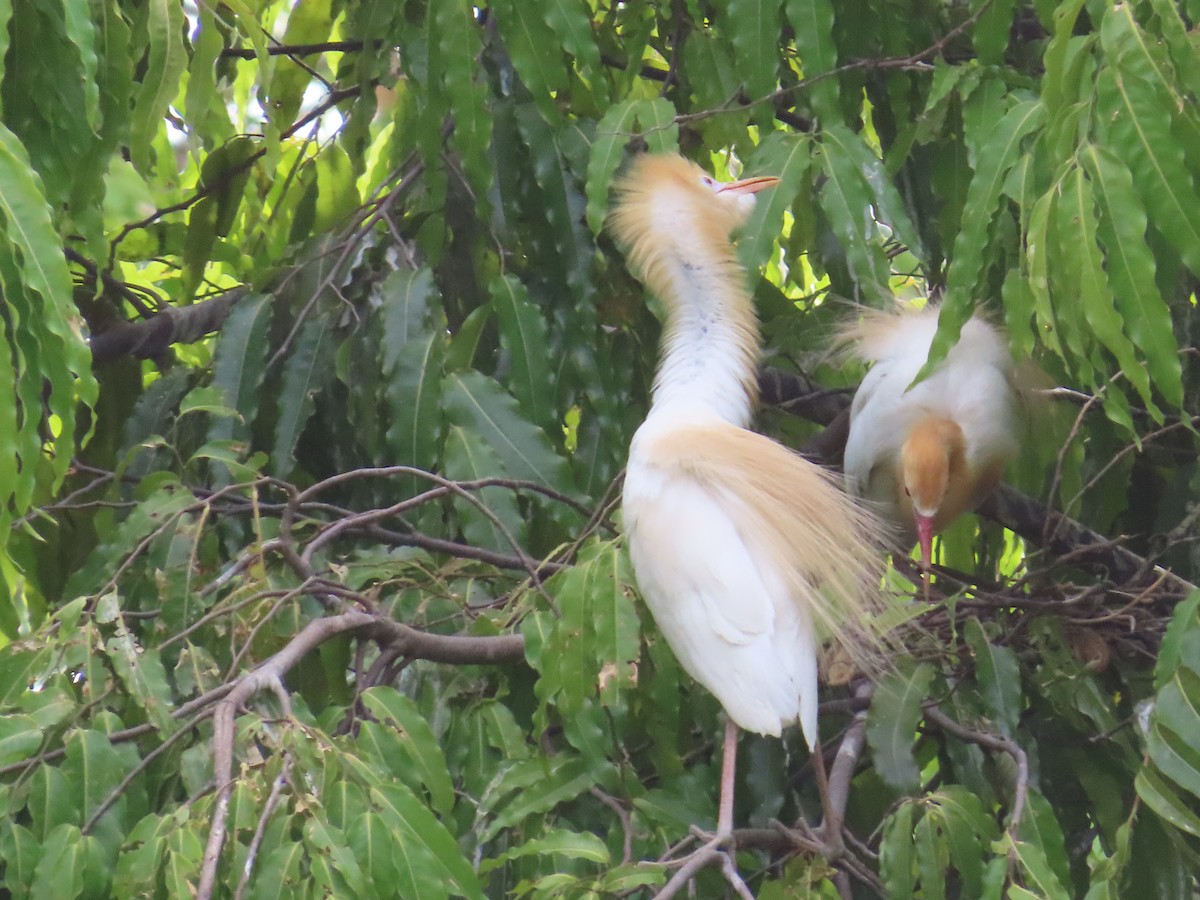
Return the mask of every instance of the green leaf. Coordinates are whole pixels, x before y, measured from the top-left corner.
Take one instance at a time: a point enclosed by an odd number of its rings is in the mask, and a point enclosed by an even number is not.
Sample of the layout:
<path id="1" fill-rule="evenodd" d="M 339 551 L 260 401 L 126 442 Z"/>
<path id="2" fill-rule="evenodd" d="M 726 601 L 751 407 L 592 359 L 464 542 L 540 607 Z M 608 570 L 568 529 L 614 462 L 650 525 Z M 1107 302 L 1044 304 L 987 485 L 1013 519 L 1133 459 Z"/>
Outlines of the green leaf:
<path id="1" fill-rule="evenodd" d="M 552 121 L 558 118 L 553 95 L 567 87 L 568 74 L 562 52 L 562 44 L 539 6 L 519 0 L 499 0 L 491 5 L 490 10 L 495 16 L 513 65 L 545 116 Z"/>
<path id="2" fill-rule="evenodd" d="M 827 214 L 843 250 L 851 274 L 865 301 L 880 305 L 892 297 L 888 287 L 889 267 L 882 250 L 882 239 L 872 212 L 872 193 L 864 175 L 856 163 L 835 144 L 836 138 L 829 143 L 822 143 L 819 158 L 827 179 L 820 193 L 821 206 Z"/>
<path id="3" fill-rule="evenodd" d="M 286 842 L 265 856 L 252 883 L 251 897 L 255 900 L 281 900 L 294 896 L 303 883 L 302 866 L 304 859 L 304 846 L 300 841 Z M 177 868 L 176 885 L 183 887 L 190 883 L 188 868 L 182 865 Z M 185 861 L 179 858 L 180 863 Z"/>
<path id="4" fill-rule="evenodd" d="M 1200 201 L 1185 165 L 1182 147 L 1171 135 L 1169 111 L 1163 99 L 1147 81 L 1131 73 L 1107 67 L 1100 73 L 1097 84 L 1098 108 L 1106 127 L 1104 145 L 1128 165 L 1134 184 L 1152 221 L 1159 223 L 1163 235 L 1180 253 L 1185 264 L 1195 273 L 1200 273 Z"/>
<path id="5" fill-rule="evenodd" d="M 497 317 L 503 344 L 509 352 L 512 370 L 508 380 L 509 386 L 528 418 L 551 434 L 557 418 L 551 404 L 553 394 L 550 366 L 551 357 L 545 319 L 540 309 L 531 302 L 524 285 L 513 276 L 507 275 L 494 280 L 491 285 L 492 307 Z"/>
<path id="6" fill-rule="evenodd" d="M 521 415 L 516 401 L 492 380 L 477 372 L 451 373 L 444 382 L 444 407 L 450 421 L 484 440 L 495 453 L 508 477 L 532 481 L 561 490 L 570 491 L 572 487 L 570 471 L 565 460 L 556 454 L 544 432 Z"/>
<path id="7" fill-rule="evenodd" d="M 1183 659 L 1183 643 L 1185 638 L 1200 629 L 1200 590 L 1195 590 L 1185 599 L 1177 604 L 1165 631 L 1154 673 L 1154 686 L 1156 691 L 1161 690 L 1172 678 Z M 1191 661 L 1192 668 L 1200 668 L 1200 664 Z"/>
<path id="8" fill-rule="evenodd" d="M 516 762 L 498 775 L 480 800 L 478 815 L 481 843 L 488 843 L 506 828 L 518 826 L 530 816 L 551 810 L 559 804 L 573 799 L 594 786 L 596 782 L 585 760 L 565 753 L 549 759 L 537 758 Z"/>
<path id="9" fill-rule="evenodd" d="M 287 478 L 295 467 L 295 451 L 297 443 L 313 412 L 316 393 L 327 383 L 333 374 L 331 322 L 328 314 L 314 313 L 306 320 L 294 338 L 294 345 L 283 366 L 282 381 L 279 389 L 278 410 L 271 460 L 273 474 L 281 478 Z"/>
<path id="10" fill-rule="evenodd" d="M 575 58 L 575 64 L 582 76 L 590 82 L 593 92 L 598 93 L 598 99 L 606 99 L 606 74 L 602 66 L 600 50 L 592 29 L 591 11 L 582 0 L 546 0 L 542 8 L 547 22 L 557 36 L 562 47 Z"/>
<path id="11" fill-rule="evenodd" d="M 867 716 L 867 739 L 872 751 L 876 770 L 885 783 L 903 792 L 913 792 L 919 787 L 920 773 L 913 755 L 913 746 L 924 700 L 926 699 L 934 671 L 931 665 L 922 662 L 910 673 L 897 672 L 886 675 L 879 681 Z"/>
<path id="12" fill-rule="evenodd" d="M 475 873 L 461 852 L 454 838 L 429 810 L 403 785 L 391 784 L 372 788 L 370 796 L 383 821 L 396 831 L 400 843 L 415 848 L 433 864 L 435 878 L 452 887 L 456 894 L 480 900 L 484 897 Z"/>
<path id="13" fill-rule="evenodd" d="M 1071 883 L 1069 862 L 1063 832 L 1050 802 L 1035 787 L 1030 787 L 1027 798 L 1027 807 L 1018 829 L 1017 850 L 1022 864 L 1034 877 L 1038 886 L 1046 897 L 1069 897 L 1066 886 Z"/>
<path id="14" fill-rule="evenodd" d="M 31 900 L 69 900 L 79 895 L 84 889 L 83 877 L 85 862 L 85 839 L 77 826 L 63 824 L 50 833 L 41 849 L 41 857 L 34 874 L 34 878 L 30 893 Z"/>
<path id="15" fill-rule="evenodd" d="M 430 726 L 413 701 L 391 687 L 374 687 L 361 694 L 362 703 L 381 721 L 393 724 L 399 732 L 409 763 L 418 773 L 421 781 L 429 791 L 433 807 L 445 820 L 451 817 L 454 805 L 454 789 L 441 748 Z"/>
<path id="16" fill-rule="evenodd" d="M 835 26 L 834 6 L 831 0 L 787 0 L 785 6 L 787 18 L 794 31 L 794 39 L 805 79 L 811 79 L 836 68 L 838 60 L 834 30 Z M 835 77 L 830 77 L 813 84 L 809 90 L 812 105 L 825 127 L 840 121 L 839 83 Z"/>
<path id="17" fill-rule="evenodd" d="M 576 832 L 563 829 L 551 829 L 541 836 L 524 842 L 491 859 L 485 860 L 481 866 L 481 872 L 486 873 L 495 869 L 505 862 L 530 856 L 559 856 L 569 859 L 580 859 L 599 864 L 607 864 L 611 861 L 608 848 L 600 838 L 589 832 Z"/>
<path id="18" fill-rule="evenodd" d="M 926 814 L 917 824 L 914 833 L 914 845 L 917 870 L 921 887 L 922 900 L 946 900 L 946 876 L 949 866 L 949 847 L 942 838 L 934 815 Z"/>
<path id="19" fill-rule="evenodd" d="M 5 885 L 15 899 L 27 897 L 33 882 L 38 864 L 42 857 L 43 843 L 37 839 L 31 831 L 21 825 L 12 823 L 0 835 L 0 856 L 5 862 Z"/>
<path id="20" fill-rule="evenodd" d="M 1010 32 L 1016 0 L 996 0 L 983 13 L 976 24 L 971 30 L 971 36 L 979 59 L 983 64 L 996 65 L 1002 63 L 1004 55 L 1009 43 Z"/>
<path id="21" fill-rule="evenodd" d="M 880 843 L 880 876 L 889 898 L 893 900 L 911 900 L 915 886 L 915 862 L 913 833 L 913 823 L 915 804 L 911 802 L 903 802 L 884 822 L 882 839 Z"/>
<path id="22" fill-rule="evenodd" d="M 651 153 L 677 153 L 679 141 L 679 127 L 675 120 L 676 111 L 674 105 L 668 100 L 662 97 L 637 101 L 636 108 L 637 120 L 648 149 Z"/>
<path id="23" fill-rule="evenodd" d="M 1200 817 L 1194 810 L 1194 800 L 1180 798 L 1177 787 L 1150 766 L 1144 766 L 1135 776 L 1135 787 L 1138 795 L 1144 803 L 1165 821 L 1176 828 L 1200 838 Z"/>
<path id="24" fill-rule="evenodd" d="M 614 176 L 624 156 L 624 151 L 637 120 L 638 100 L 627 100 L 610 106 L 597 125 L 588 162 L 586 189 L 587 200 L 586 217 L 592 232 L 598 235 L 603 228 L 608 210 L 608 200 Z"/>
<path id="25" fill-rule="evenodd" d="M 446 350 L 445 318 L 430 270 L 395 271 L 385 279 L 378 292 L 382 302 L 376 316 L 382 317 L 381 365 L 385 381 L 383 392 L 390 413 L 386 440 L 392 463 L 430 470 L 436 469 L 444 425 L 441 403 Z M 426 483 L 410 480 L 405 487 L 410 495 L 426 488 Z"/>
<path id="26" fill-rule="evenodd" d="M 465 539 L 472 545 L 510 554 L 516 550 L 512 543 L 522 544 L 527 529 L 518 504 L 515 492 L 502 486 L 490 486 L 474 492 L 474 496 L 494 516 L 494 520 L 468 501 L 461 499 L 454 501 Z M 444 460 L 444 475 L 454 481 L 468 481 L 500 476 L 504 469 L 495 451 L 476 434 L 459 426 L 451 426 L 446 437 Z"/>
<path id="27" fill-rule="evenodd" d="M 175 100 L 181 76 L 187 65 L 187 57 L 183 42 L 185 21 L 183 8 L 172 0 L 148 0 L 146 25 L 149 42 L 146 66 L 133 109 L 131 144 L 131 157 L 134 164 L 144 173 L 151 173 L 154 168 L 151 145 L 160 129 L 169 104 Z"/>
<path id="28" fill-rule="evenodd" d="M 1125 324 L 1115 307 L 1115 299 L 1110 288 L 1096 240 L 1097 218 L 1091 185 L 1080 168 L 1075 168 L 1064 180 L 1058 208 L 1065 281 L 1078 291 L 1079 300 L 1090 331 L 1115 357 L 1122 371 L 1138 391 L 1148 409 L 1161 418 L 1153 400 L 1149 376 L 1143 361 L 1138 359 L 1134 346 L 1125 333 Z"/>
<path id="29" fill-rule="evenodd" d="M 171 716 L 173 708 L 172 691 L 157 648 L 141 646 L 129 632 L 119 619 L 116 634 L 105 642 L 104 649 L 110 663 L 126 689 L 156 727 L 163 737 L 169 737 L 180 725 Z"/>
<path id="30" fill-rule="evenodd" d="M 746 174 L 771 175 L 780 178 L 780 183 L 771 189 L 757 195 L 754 210 L 738 242 L 739 258 L 749 273 L 756 273 L 770 258 L 783 226 L 785 212 L 789 210 L 811 168 L 813 143 L 807 135 L 793 135 L 774 131 L 763 139 L 748 162 Z"/>
<path id="31" fill-rule="evenodd" d="M 975 676 L 988 712 L 1000 733 L 1006 737 L 1012 738 L 1016 732 L 1019 716 L 1023 707 L 1021 687 L 1020 671 L 1016 656 L 1010 648 L 994 646 L 988 639 L 977 619 L 972 618 L 967 622 L 964 632 L 965 639 L 972 652 L 975 662 Z"/>
<path id="32" fill-rule="evenodd" d="M 304 828 L 305 842 L 309 849 L 310 858 L 328 860 L 336 870 L 345 880 L 345 886 L 356 896 L 363 896 L 367 891 L 365 878 L 356 856 L 349 848 L 340 830 L 314 817 L 306 822 Z"/>
<path id="33" fill-rule="evenodd" d="M 1024 101 L 1013 106 L 986 135 L 976 155 L 974 174 L 968 188 L 962 216 L 963 227 L 955 240 L 947 275 L 947 287 L 939 318 L 939 326 L 926 365 L 918 375 L 918 380 L 925 377 L 945 356 L 958 339 L 962 327 L 972 314 L 978 285 L 985 272 L 984 255 L 992 222 L 999 207 L 1006 175 L 1019 159 L 1021 141 L 1043 121 L 1044 108 L 1036 102 Z"/>
<path id="34" fill-rule="evenodd" d="M 0 715 L 0 767 L 31 757 L 42 744 L 42 730 L 32 717 L 24 715 Z"/>
<path id="35" fill-rule="evenodd" d="M 232 439 L 235 435 L 244 438 L 248 435 L 248 425 L 257 417 L 261 387 L 265 373 L 268 344 L 267 335 L 272 319 L 273 304 L 271 294 L 242 297 L 234 306 L 217 339 L 214 355 L 212 386 L 221 393 L 225 405 L 237 411 L 241 421 L 232 416 L 214 417 L 208 432 L 209 440 Z"/>
<path id="36" fill-rule="evenodd" d="M 1100 209 L 1099 236 L 1105 247 L 1105 264 L 1111 281 L 1117 309 L 1123 318 L 1127 332 L 1139 349 L 1156 388 L 1168 402 L 1177 407 L 1183 403 L 1182 366 L 1177 349 L 1170 309 L 1156 286 L 1154 257 L 1146 243 L 1147 215 L 1134 190 L 1132 176 L 1125 164 L 1103 148 L 1087 145 L 1079 151 L 1095 189 L 1095 197 Z"/>
<path id="37" fill-rule="evenodd" d="M 833 124 L 825 127 L 822 132 L 822 140 L 855 163 L 871 191 L 873 208 L 877 211 L 879 219 L 890 227 L 896 239 L 920 261 L 926 257 L 919 234 L 910 219 L 903 200 L 888 176 L 882 162 L 866 144 L 860 135 L 856 135 L 844 126 Z"/>
<path id="38" fill-rule="evenodd" d="M 739 63 L 738 68 L 746 94 L 750 100 L 758 100 L 772 91 L 777 83 L 776 68 L 779 57 L 780 15 L 782 0 L 730 0 L 724 7 L 721 19 L 723 29 L 729 36 Z"/>

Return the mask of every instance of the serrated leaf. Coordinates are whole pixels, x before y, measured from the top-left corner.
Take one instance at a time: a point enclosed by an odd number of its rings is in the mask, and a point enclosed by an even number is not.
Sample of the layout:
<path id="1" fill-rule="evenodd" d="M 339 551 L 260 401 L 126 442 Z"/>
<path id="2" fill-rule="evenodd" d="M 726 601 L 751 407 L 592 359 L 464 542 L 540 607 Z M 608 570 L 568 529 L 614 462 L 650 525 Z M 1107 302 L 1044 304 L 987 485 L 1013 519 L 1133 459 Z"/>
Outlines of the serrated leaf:
<path id="1" fill-rule="evenodd" d="M 592 232 L 598 235 L 603 228 L 608 210 L 608 200 L 614 176 L 624 156 L 624 151 L 637 118 L 638 100 L 626 100 L 609 107 L 597 125 L 588 164 L 586 187 L 587 202 L 586 217 Z"/>
<path id="2" fill-rule="evenodd" d="M 278 478 L 288 478 L 295 467 L 295 450 L 301 434 L 313 412 L 316 393 L 327 383 L 333 374 L 332 357 L 333 351 L 332 324 L 327 314 L 313 314 L 300 328 L 295 337 L 293 346 L 284 363 L 278 399 L 278 417 L 276 422 L 271 461 L 272 472 Z"/>
<path id="3" fill-rule="evenodd" d="M 748 99 L 758 100 L 772 91 L 776 85 L 776 68 L 779 57 L 780 15 L 782 0 L 730 0 L 724 7 L 722 21 L 723 31 L 728 34 L 739 62 L 738 70 Z"/>
<path id="4" fill-rule="evenodd" d="M 573 485 L 566 460 L 556 454 L 544 432 L 521 415 L 514 398 L 502 390 L 496 382 L 477 372 L 452 373 L 444 381 L 444 408 L 451 422 L 477 435 L 490 446 L 510 477 L 537 482 L 559 490 L 570 491 Z"/>
<path id="5" fill-rule="evenodd" d="M 1125 333 L 1125 323 L 1117 310 L 1096 240 L 1097 217 L 1091 184 L 1084 176 L 1082 169 L 1076 168 L 1064 179 L 1058 209 L 1065 282 L 1077 290 L 1082 311 L 1087 321 L 1089 335 L 1094 335 L 1114 356 L 1122 371 L 1138 391 L 1147 407 L 1159 419 L 1161 415 L 1154 403 L 1148 372 L 1143 360 L 1138 359 L 1134 346 Z"/>
<path id="6" fill-rule="evenodd" d="M 382 302 L 377 314 L 382 319 L 381 366 L 385 380 L 383 390 L 389 413 L 386 441 L 393 463 L 429 470 L 436 469 L 444 425 L 441 406 L 442 384 L 446 353 L 445 318 L 430 270 L 422 268 L 410 271 L 396 271 L 385 280 L 378 291 Z M 427 488 L 425 483 L 410 479 L 405 486 L 410 495 Z"/>
<path id="7" fill-rule="evenodd" d="M 957 342 L 962 327 L 973 312 L 977 286 L 984 273 L 984 249 L 988 242 L 991 224 L 999 205 L 1006 176 L 1018 160 L 1022 140 L 1042 122 L 1045 109 L 1037 102 L 1023 101 L 1013 106 L 987 134 L 976 155 L 974 174 L 968 188 L 962 216 L 963 227 L 955 240 L 947 275 L 947 287 L 939 318 L 939 326 L 926 364 L 916 379 L 925 378 Z"/>
<path id="8" fill-rule="evenodd" d="M 854 161 L 843 153 L 835 145 L 822 143 L 818 159 L 827 178 L 820 194 L 820 201 L 845 254 L 847 264 L 858 289 L 867 301 L 880 306 L 891 297 L 888 287 L 889 267 L 882 250 L 882 240 L 873 213 L 871 192 L 864 176 Z"/>
<path id="9" fill-rule="evenodd" d="M 922 714 L 921 709 L 934 673 L 931 665 L 923 662 L 910 673 L 897 672 L 884 676 L 878 683 L 867 718 L 867 739 L 872 751 L 876 770 L 884 782 L 898 790 L 908 792 L 915 791 L 919 785 L 920 773 L 913 755 L 913 747 L 917 726 Z"/>
<path id="10" fill-rule="evenodd" d="M 492 306 L 500 328 L 502 342 L 511 357 L 511 374 L 507 383 L 529 419 L 549 432 L 553 429 L 557 418 L 551 405 L 553 394 L 550 366 L 550 352 L 546 323 L 541 310 L 531 302 L 525 286 L 514 276 L 506 275 L 494 280 L 491 285 Z"/>
<path id="11" fill-rule="evenodd" d="M 1128 164 L 1134 184 L 1154 222 L 1172 224 L 1162 228 L 1162 234 L 1180 253 L 1185 264 L 1195 273 L 1200 273 L 1200 201 L 1185 165 L 1182 147 L 1171 136 L 1170 113 L 1163 100 L 1149 83 L 1132 73 L 1106 67 L 1097 80 L 1097 103 L 1106 126 L 1104 145 Z"/>
<path id="12" fill-rule="evenodd" d="M 567 87 L 568 75 L 559 39 L 537 5 L 517 0 L 499 0 L 489 8 L 495 16 L 514 66 L 545 116 L 552 121 L 558 118 L 553 96 Z"/>
<path id="13" fill-rule="evenodd" d="M 148 40 L 147 62 L 134 105 L 131 129 L 131 157 L 135 166 L 145 173 L 150 173 L 154 168 L 151 145 L 169 105 L 176 97 L 181 76 L 187 65 L 187 57 L 183 42 L 185 20 L 183 7 L 173 0 L 149 0 L 146 9 L 146 28 Z"/>
<path id="14" fill-rule="evenodd" d="M 989 715 L 1001 734 L 1011 739 L 1015 734 L 1020 713 L 1023 707 L 1019 666 L 1015 655 L 1011 649 L 991 644 L 977 618 L 969 619 L 964 630 L 964 637 L 974 656 L 976 670 L 975 675 Z"/>
<path id="15" fill-rule="evenodd" d="M 406 842 L 419 849 L 434 864 L 436 876 L 454 889 L 457 894 L 476 900 L 485 900 L 476 875 L 462 854 L 454 838 L 428 808 L 400 783 L 373 787 L 370 794 L 382 820 L 396 831 L 402 844 Z"/>
<path id="16" fill-rule="evenodd" d="M 912 802 L 905 802 L 885 820 L 879 851 L 880 857 L 880 876 L 889 898 L 893 900 L 911 900 L 915 885 L 915 864 L 913 836 L 913 822 L 915 807 Z"/>
<path id="17" fill-rule="evenodd" d="M 1125 164 L 1103 148 L 1087 145 L 1079 151 L 1095 189 L 1095 198 L 1100 207 L 1099 236 L 1105 247 L 1105 265 L 1112 283 L 1115 301 L 1129 335 L 1140 350 L 1157 389 L 1168 402 L 1178 407 L 1183 403 L 1182 365 L 1178 353 L 1170 310 L 1157 287 L 1155 279 L 1156 262 L 1145 240 L 1148 217 L 1134 190 L 1132 176 Z"/>
<path id="18" fill-rule="evenodd" d="M 480 842 L 487 843 L 506 828 L 517 826 L 529 816 L 551 810 L 560 803 L 573 799 L 596 784 L 596 780 L 585 760 L 565 753 L 550 759 L 534 759 L 516 763 L 502 773 L 481 799 L 479 813 L 485 822 L 480 833 Z"/>
<path id="19" fill-rule="evenodd" d="M 454 789 L 441 748 L 429 724 L 412 700 L 390 687 L 374 687 L 361 694 L 362 703 L 381 721 L 393 723 L 399 733 L 410 763 L 430 793 L 433 807 L 445 819 L 451 819 L 455 800 Z"/>
<path id="20" fill-rule="evenodd" d="M 783 226 L 785 212 L 790 209 L 811 168 L 813 143 L 809 136 L 773 132 L 763 139 L 747 163 L 746 175 L 772 175 L 781 179 L 778 185 L 757 195 L 754 210 L 738 241 L 738 257 L 748 272 L 756 273 L 770 258 Z"/>
<path id="21" fill-rule="evenodd" d="M 471 545 L 511 554 L 516 550 L 512 543 L 522 544 L 526 529 L 514 491 L 501 486 L 490 486 L 474 492 L 475 497 L 495 517 L 495 521 L 474 505 L 463 499 L 456 500 L 455 505 L 464 536 Z M 444 457 L 444 475 L 454 481 L 468 481 L 500 476 L 504 468 L 494 450 L 476 434 L 459 426 L 450 426 L 446 439 Z"/>
<path id="22" fill-rule="evenodd" d="M 832 0 L 787 0 L 785 6 L 787 18 L 794 31 L 794 40 L 806 80 L 837 68 L 837 47 L 834 34 L 835 16 Z M 813 84 L 810 89 L 811 104 L 824 125 L 834 124 L 840 120 L 839 84 L 836 78 L 830 77 Z"/>

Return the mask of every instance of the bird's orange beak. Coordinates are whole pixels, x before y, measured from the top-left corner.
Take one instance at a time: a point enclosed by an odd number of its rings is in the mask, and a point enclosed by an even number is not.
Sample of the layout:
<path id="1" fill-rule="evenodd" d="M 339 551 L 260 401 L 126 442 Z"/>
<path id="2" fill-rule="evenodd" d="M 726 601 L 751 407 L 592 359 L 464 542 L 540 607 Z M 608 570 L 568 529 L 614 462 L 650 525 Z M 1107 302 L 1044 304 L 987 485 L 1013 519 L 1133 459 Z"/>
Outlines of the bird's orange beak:
<path id="1" fill-rule="evenodd" d="M 914 518 L 916 526 L 921 554 L 921 560 L 922 570 L 927 572 L 931 565 L 931 551 L 933 532 L 934 518 L 914 511 Z"/>
<path id="2" fill-rule="evenodd" d="M 716 193 L 753 194 L 778 184 L 780 179 L 774 176 L 756 176 L 721 185 L 716 189 Z"/>

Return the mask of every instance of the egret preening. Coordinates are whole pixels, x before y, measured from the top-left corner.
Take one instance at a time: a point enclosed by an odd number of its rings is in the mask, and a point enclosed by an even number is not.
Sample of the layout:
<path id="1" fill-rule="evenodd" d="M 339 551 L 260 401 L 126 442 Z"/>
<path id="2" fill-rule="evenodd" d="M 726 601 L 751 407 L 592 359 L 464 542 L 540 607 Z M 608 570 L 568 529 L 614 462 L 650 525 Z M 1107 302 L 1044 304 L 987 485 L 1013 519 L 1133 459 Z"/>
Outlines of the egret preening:
<path id="1" fill-rule="evenodd" d="M 1022 392 L 1018 384 L 1017 369 L 1001 331 L 975 315 L 962 328 L 960 340 L 931 374 L 915 386 L 911 384 L 926 361 L 937 327 L 938 307 L 927 306 L 920 311 L 868 312 L 845 332 L 854 354 L 872 366 L 854 397 L 844 463 L 847 490 L 876 504 L 879 514 L 894 523 L 907 546 L 919 541 L 923 570 L 930 566 L 932 536 L 960 515 L 973 509 L 999 484 L 1007 464 L 1018 452 L 1018 413 Z"/>
<path id="2" fill-rule="evenodd" d="M 610 225 L 635 272 L 666 307 L 666 322 L 651 409 L 632 440 L 624 485 L 624 521 L 636 579 L 648 607 L 684 669 L 719 699 L 727 714 L 717 835 L 730 834 L 737 727 L 777 737 L 785 726 L 798 720 L 809 748 L 817 749 L 817 652 L 820 639 L 835 636 L 855 658 L 867 658 L 878 644 L 872 618 L 878 602 L 879 527 L 823 470 L 768 438 L 747 430 L 755 400 L 759 331 L 745 273 L 736 257 L 730 234 L 749 216 L 755 193 L 778 182 L 766 176 L 719 184 L 695 164 L 676 156 L 642 156 L 622 181 Z"/>

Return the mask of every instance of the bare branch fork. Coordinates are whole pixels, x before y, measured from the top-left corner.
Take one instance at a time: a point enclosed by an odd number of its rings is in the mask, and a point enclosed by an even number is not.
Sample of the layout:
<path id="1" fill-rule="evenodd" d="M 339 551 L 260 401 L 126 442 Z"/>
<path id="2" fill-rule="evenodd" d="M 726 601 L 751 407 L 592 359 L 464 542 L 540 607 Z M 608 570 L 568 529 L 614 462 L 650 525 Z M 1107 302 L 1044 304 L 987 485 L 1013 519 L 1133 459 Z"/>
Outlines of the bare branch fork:
<path id="1" fill-rule="evenodd" d="M 349 612 L 311 621 L 280 651 L 234 682 L 214 710 L 214 774 L 217 793 L 212 815 L 212 825 L 203 860 L 197 897 L 201 900 L 211 900 L 215 886 L 218 860 L 227 832 L 227 820 L 234 783 L 233 777 L 235 721 L 238 710 L 260 691 L 269 690 L 277 696 L 286 713 L 290 713 L 290 702 L 282 680 L 307 654 L 325 642 L 341 634 L 361 632 L 390 650 L 398 650 L 402 655 L 453 664 L 513 662 L 523 658 L 523 640 L 521 636 L 483 637 L 431 635 L 369 613 Z"/>

